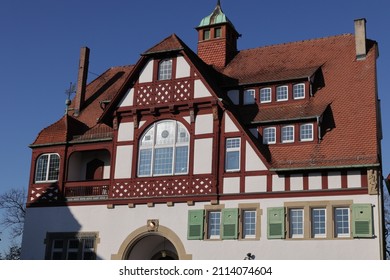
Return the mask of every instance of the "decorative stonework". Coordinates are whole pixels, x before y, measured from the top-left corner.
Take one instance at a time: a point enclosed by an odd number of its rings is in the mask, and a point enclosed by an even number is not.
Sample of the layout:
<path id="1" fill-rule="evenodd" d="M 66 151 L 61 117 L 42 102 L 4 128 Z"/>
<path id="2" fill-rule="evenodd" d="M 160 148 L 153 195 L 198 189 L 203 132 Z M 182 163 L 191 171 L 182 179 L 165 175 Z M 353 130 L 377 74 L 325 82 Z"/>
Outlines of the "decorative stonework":
<path id="1" fill-rule="evenodd" d="M 31 188 L 31 192 L 28 199 L 28 203 L 48 202 L 59 201 L 58 188 L 56 185 L 52 185 L 50 186 L 35 187 Z"/>
<path id="2" fill-rule="evenodd" d="M 378 193 L 378 171 L 374 169 L 370 169 L 368 170 L 367 171 L 368 191 L 369 194 L 373 195 L 377 195 Z"/>

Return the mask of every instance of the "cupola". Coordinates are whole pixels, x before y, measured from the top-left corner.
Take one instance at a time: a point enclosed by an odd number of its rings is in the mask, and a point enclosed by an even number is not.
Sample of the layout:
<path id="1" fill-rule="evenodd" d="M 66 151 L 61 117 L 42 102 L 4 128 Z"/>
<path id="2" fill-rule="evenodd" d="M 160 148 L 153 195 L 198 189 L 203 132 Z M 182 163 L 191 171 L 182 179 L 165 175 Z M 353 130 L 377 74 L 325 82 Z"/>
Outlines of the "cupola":
<path id="1" fill-rule="evenodd" d="M 218 0 L 217 4 L 213 12 L 208 16 L 202 19 L 199 25 L 196 29 L 198 32 L 198 55 L 204 62 L 217 68 L 218 69 L 225 67 L 234 57 L 237 53 L 237 39 L 239 38 L 239 34 L 232 23 L 223 12 L 221 7 L 220 0 Z"/>

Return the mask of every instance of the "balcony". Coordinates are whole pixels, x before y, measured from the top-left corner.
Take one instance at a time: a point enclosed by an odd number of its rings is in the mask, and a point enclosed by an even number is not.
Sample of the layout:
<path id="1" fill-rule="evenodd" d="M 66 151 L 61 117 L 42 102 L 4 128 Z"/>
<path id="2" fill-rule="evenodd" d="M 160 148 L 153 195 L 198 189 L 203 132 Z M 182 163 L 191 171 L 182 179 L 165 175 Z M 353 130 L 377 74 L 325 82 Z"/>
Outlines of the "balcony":
<path id="1" fill-rule="evenodd" d="M 109 180 L 103 180 L 101 181 L 96 181 L 70 182 L 65 184 L 64 195 L 66 201 L 79 201 L 104 200 L 108 199 L 109 187 Z"/>

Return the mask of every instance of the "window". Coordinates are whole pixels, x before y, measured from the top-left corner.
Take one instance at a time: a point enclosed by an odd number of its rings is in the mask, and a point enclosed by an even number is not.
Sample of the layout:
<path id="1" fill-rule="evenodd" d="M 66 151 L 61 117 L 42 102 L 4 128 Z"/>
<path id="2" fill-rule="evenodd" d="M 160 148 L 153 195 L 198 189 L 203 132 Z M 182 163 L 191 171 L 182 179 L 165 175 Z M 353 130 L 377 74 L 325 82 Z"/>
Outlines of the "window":
<path id="1" fill-rule="evenodd" d="M 300 140 L 303 141 L 312 141 L 313 139 L 313 124 L 304 124 L 300 126 Z"/>
<path id="2" fill-rule="evenodd" d="M 159 64 L 158 80 L 170 80 L 172 76 L 172 60 L 170 59 L 165 59 L 167 60 L 162 60 Z"/>
<path id="3" fill-rule="evenodd" d="M 349 217 L 350 209 L 348 208 L 341 207 L 339 208 L 335 208 L 334 211 L 334 219 L 335 237 L 350 237 L 350 215 Z"/>
<path id="4" fill-rule="evenodd" d="M 188 174 L 189 143 L 189 134 L 186 128 L 181 123 L 174 121 L 162 121 L 153 124 L 143 135 L 140 139 L 139 146 L 138 176 L 154 176 L 169 175 Z"/>
<path id="5" fill-rule="evenodd" d="M 203 40 L 209 40 L 210 38 L 210 30 L 208 29 L 206 30 L 204 30 L 203 33 Z"/>
<path id="6" fill-rule="evenodd" d="M 267 127 L 269 128 L 264 128 L 263 133 L 263 144 L 275 144 L 276 142 L 276 128 L 274 127 Z"/>
<path id="7" fill-rule="evenodd" d="M 282 143 L 287 143 L 294 142 L 294 126 L 283 126 L 281 130 L 281 139 Z"/>
<path id="8" fill-rule="evenodd" d="M 289 218 L 290 222 L 289 224 L 290 228 L 289 233 L 290 231 L 290 238 L 303 238 L 304 230 L 304 220 L 303 209 L 290 209 L 289 212 Z"/>
<path id="9" fill-rule="evenodd" d="M 271 88 L 261 88 L 260 91 L 260 102 L 263 103 L 267 103 L 271 102 Z"/>
<path id="10" fill-rule="evenodd" d="M 311 210 L 312 214 L 311 218 L 312 228 L 312 237 L 316 238 L 320 237 L 321 238 L 326 237 L 326 209 L 324 208 L 315 208 Z"/>
<path id="11" fill-rule="evenodd" d="M 46 259 L 55 260 L 96 260 L 96 249 L 97 233 L 47 233 L 46 242 Z"/>
<path id="12" fill-rule="evenodd" d="M 242 235 L 244 239 L 249 238 L 255 238 L 256 236 L 256 210 L 244 210 L 242 214 L 242 227 L 243 231 Z"/>
<path id="13" fill-rule="evenodd" d="M 56 181 L 58 180 L 59 172 L 60 159 L 58 154 L 44 154 L 40 156 L 39 156 L 37 160 L 36 170 L 35 177 L 35 182 L 45 182 Z"/>
<path id="14" fill-rule="evenodd" d="M 280 86 L 276 88 L 276 97 L 277 101 L 284 101 L 288 100 L 288 87 L 286 86 Z"/>
<path id="15" fill-rule="evenodd" d="M 255 90 L 251 89 L 247 90 L 245 90 L 244 93 L 244 101 L 243 99 L 244 105 L 253 104 L 255 103 Z"/>
<path id="16" fill-rule="evenodd" d="M 305 85 L 302 83 L 298 84 L 295 84 L 293 87 L 293 95 L 294 99 L 303 99 L 305 96 Z"/>
<path id="17" fill-rule="evenodd" d="M 221 28 L 219 27 L 217 28 L 215 28 L 214 31 L 215 32 L 214 37 L 216 38 L 220 38 L 221 36 Z"/>
<path id="18" fill-rule="evenodd" d="M 225 170 L 228 171 L 239 171 L 240 169 L 240 142 L 241 142 L 240 138 L 227 138 L 226 140 L 226 144 L 225 165 Z"/>
<path id="19" fill-rule="evenodd" d="M 221 212 L 219 211 L 209 211 L 208 214 L 208 239 L 219 239 L 220 237 L 221 217 Z"/>

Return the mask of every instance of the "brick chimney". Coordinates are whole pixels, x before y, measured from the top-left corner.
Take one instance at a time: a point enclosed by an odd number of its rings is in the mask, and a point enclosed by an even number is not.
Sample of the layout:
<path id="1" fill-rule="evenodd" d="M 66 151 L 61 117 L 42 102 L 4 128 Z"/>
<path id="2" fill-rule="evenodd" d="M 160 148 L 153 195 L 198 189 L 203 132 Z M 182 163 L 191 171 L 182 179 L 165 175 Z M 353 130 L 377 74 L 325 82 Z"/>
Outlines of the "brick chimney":
<path id="1" fill-rule="evenodd" d="M 366 19 L 362 18 L 363 19 L 358 19 L 354 20 L 355 34 L 355 38 L 356 56 L 357 60 L 361 60 L 365 59 L 367 53 L 366 44 Z"/>
<path id="2" fill-rule="evenodd" d="M 80 52 L 80 56 L 78 74 L 77 86 L 75 99 L 74 110 L 74 116 L 78 116 L 80 111 L 82 110 L 83 105 L 85 101 L 85 96 L 87 80 L 88 72 L 89 61 L 89 57 L 90 49 L 87 47 L 82 47 Z"/>

